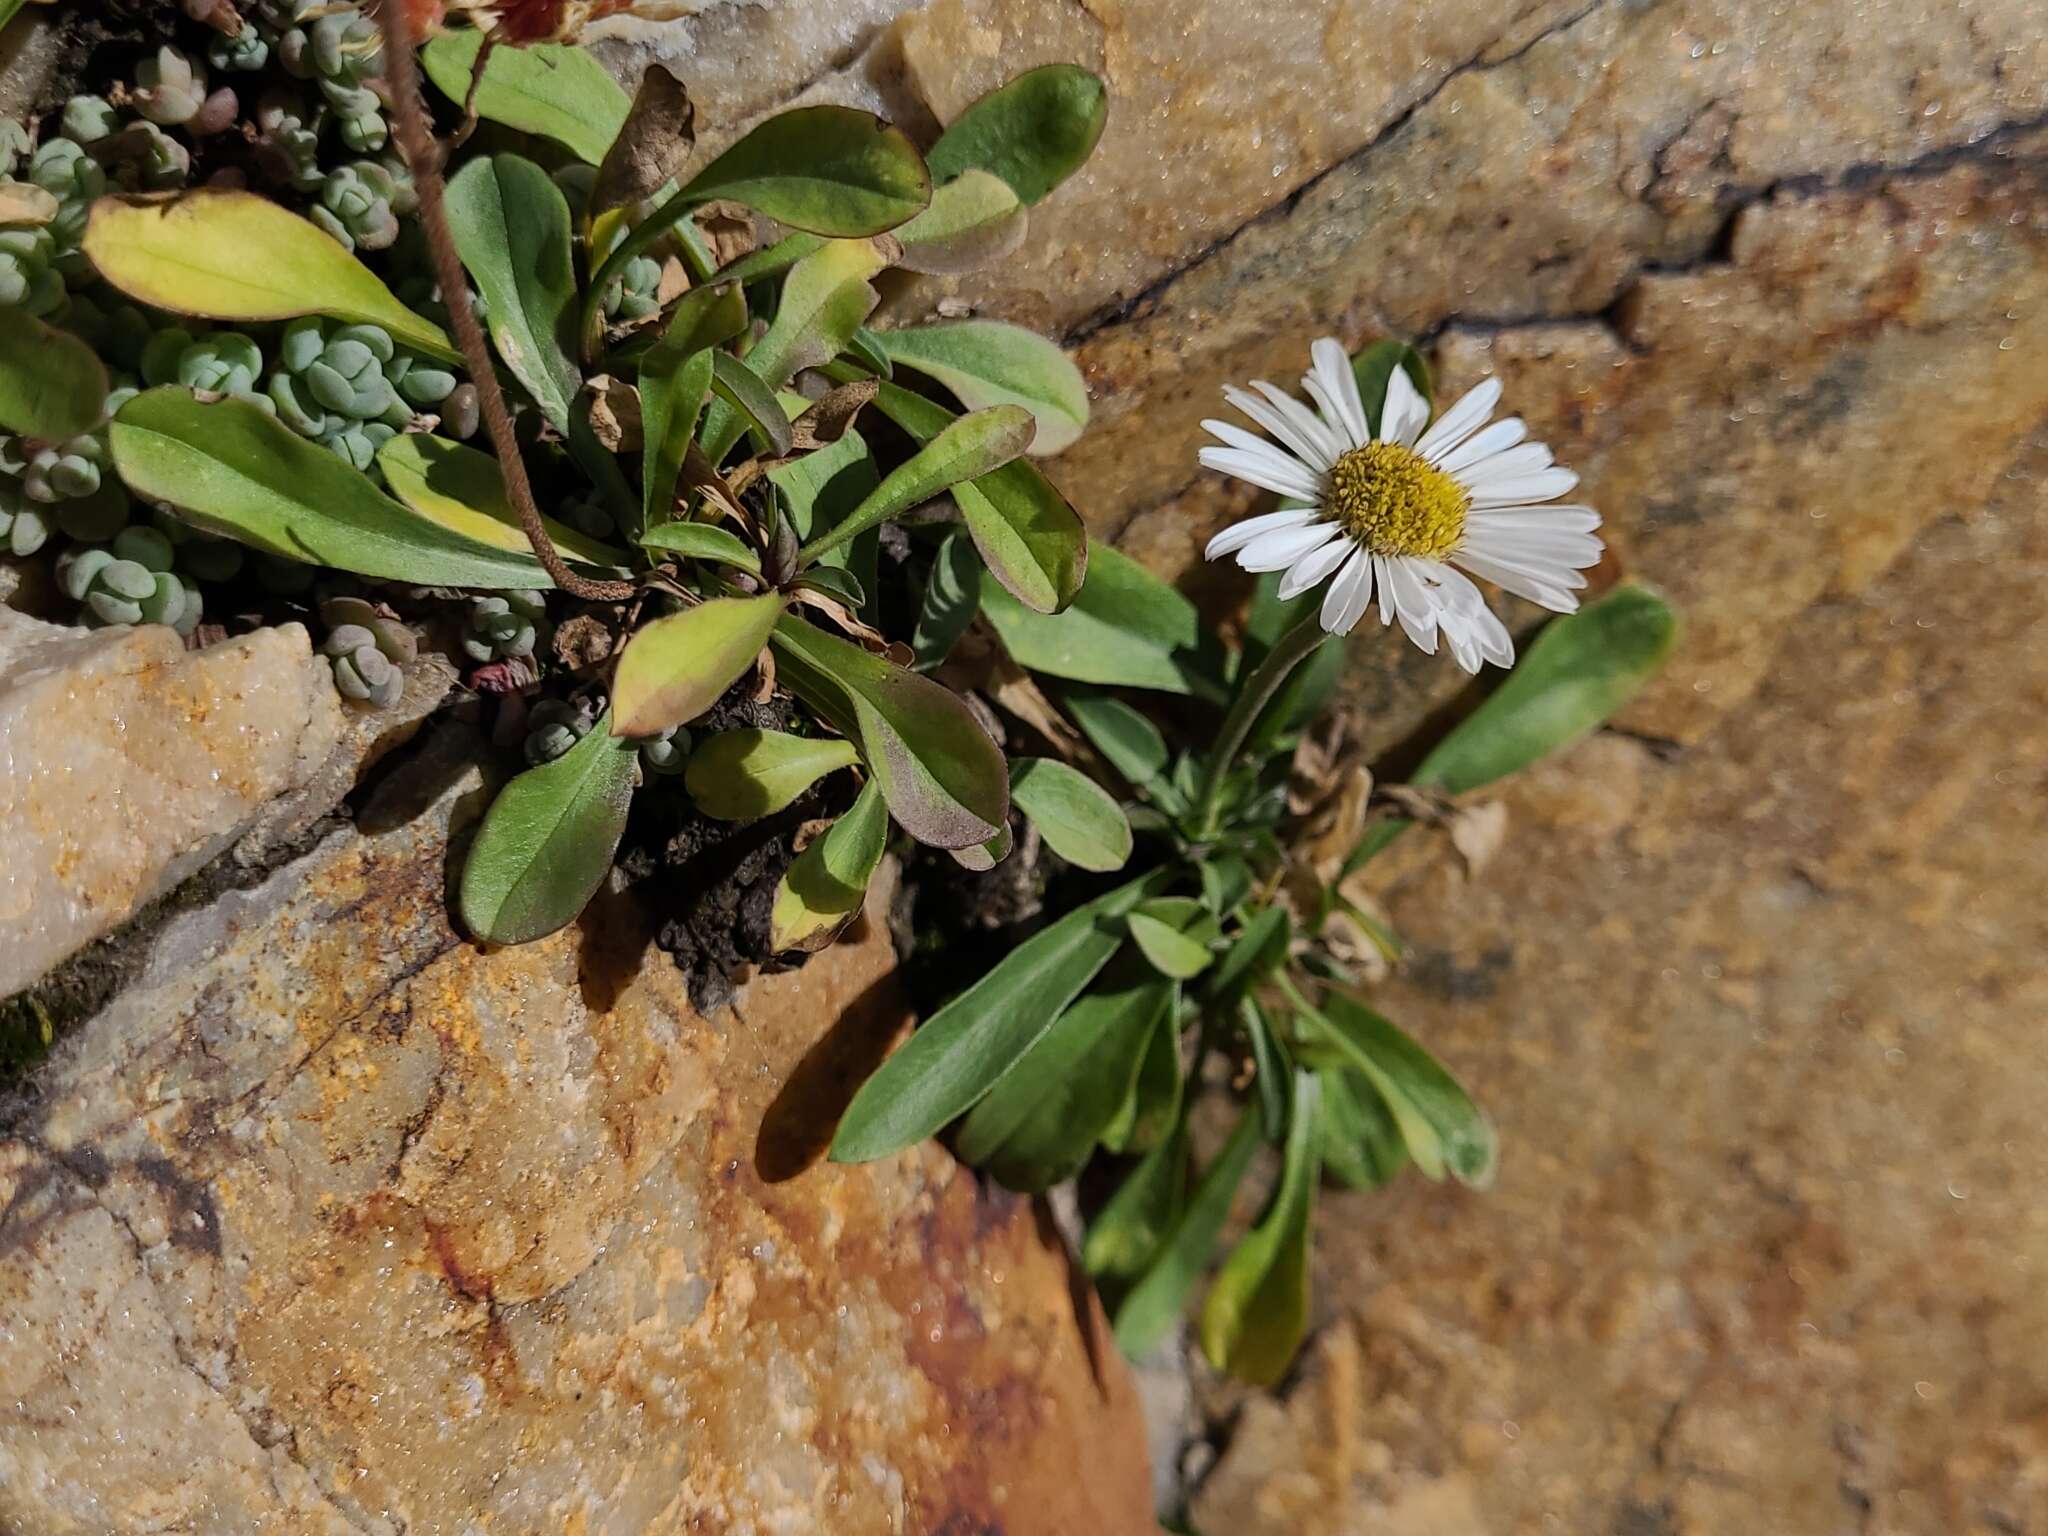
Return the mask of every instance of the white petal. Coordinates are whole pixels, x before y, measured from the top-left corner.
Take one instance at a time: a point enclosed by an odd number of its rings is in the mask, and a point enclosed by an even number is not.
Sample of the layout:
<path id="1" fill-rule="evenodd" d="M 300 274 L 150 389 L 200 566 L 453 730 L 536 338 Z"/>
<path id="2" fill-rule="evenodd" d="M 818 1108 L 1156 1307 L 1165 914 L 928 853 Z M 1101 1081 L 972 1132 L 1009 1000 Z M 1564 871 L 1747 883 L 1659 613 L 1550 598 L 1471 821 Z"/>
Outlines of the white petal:
<path id="1" fill-rule="evenodd" d="M 1322 457 L 1326 463 L 1332 463 L 1347 447 L 1342 435 L 1313 410 L 1279 388 L 1264 380 L 1256 380 L 1251 387 L 1258 392 L 1267 408 L 1286 420 L 1295 434 L 1311 445 L 1314 454 Z"/>
<path id="2" fill-rule="evenodd" d="M 1566 530 L 1501 530 L 1467 525 L 1465 545 L 1481 553 L 1503 559 L 1548 561 L 1576 568 L 1597 563 L 1605 546 L 1598 536 Z"/>
<path id="3" fill-rule="evenodd" d="M 1495 483 L 1525 476 L 1550 468 L 1553 460 L 1548 446 L 1540 443 L 1525 443 L 1495 454 L 1455 472 L 1453 479 L 1475 494 Z"/>
<path id="4" fill-rule="evenodd" d="M 1327 469 L 1336 456 L 1327 443 L 1327 434 L 1319 428 L 1304 432 L 1293 413 L 1280 410 L 1259 396 L 1234 386 L 1226 386 L 1223 392 L 1228 403 L 1245 414 L 1280 441 L 1284 446 L 1312 468 Z M 1303 412 L 1313 424 L 1315 418 L 1309 413 Z"/>
<path id="5" fill-rule="evenodd" d="M 1557 504 L 1533 506 L 1491 507 L 1467 513 L 1467 529 L 1560 529 L 1583 533 L 1595 532 L 1601 525 L 1602 519 L 1594 509 L 1583 505 Z"/>
<path id="6" fill-rule="evenodd" d="M 1373 558 L 1366 549 L 1357 547 L 1326 593 L 1320 612 L 1320 622 L 1327 632 L 1338 635 L 1348 634 L 1357 624 L 1370 600 L 1372 588 Z"/>
<path id="7" fill-rule="evenodd" d="M 1396 366 L 1389 376 L 1385 397 L 1381 409 L 1379 439 L 1404 444 L 1411 444 L 1428 420 L 1428 407 L 1403 367 Z"/>
<path id="8" fill-rule="evenodd" d="M 1471 489 L 1473 507 L 1515 505 L 1546 500 L 1561 496 L 1578 484 L 1579 478 L 1576 472 L 1559 467 L 1539 470 L 1526 474 L 1489 481 L 1483 488 Z"/>
<path id="9" fill-rule="evenodd" d="M 1318 511 L 1312 509 L 1285 509 L 1252 517 L 1235 523 L 1216 534 L 1206 547 L 1204 558 L 1211 560 L 1233 553 L 1264 533 L 1302 526 L 1317 519 Z"/>
<path id="10" fill-rule="evenodd" d="M 1278 584 L 1277 597 L 1283 601 L 1289 600 L 1311 589 L 1334 572 L 1354 546 L 1349 539 L 1337 539 L 1292 565 Z"/>
<path id="11" fill-rule="evenodd" d="M 1205 447 L 1197 455 L 1201 465 L 1270 491 L 1308 501 L 1318 500 L 1323 492 L 1322 477 L 1299 462 L 1285 457 L 1269 447 L 1263 454 L 1233 448 Z"/>
<path id="12" fill-rule="evenodd" d="M 1557 612 L 1572 612 L 1578 607 L 1577 599 L 1567 590 L 1538 579 L 1516 566 L 1500 564 L 1468 550 L 1461 550 L 1452 557 L 1459 566 L 1509 592 Z"/>
<path id="13" fill-rule="evenodd" d="M 1526 424 L 1519 418 L 1510 417 L 1490 424 L 1462 444 L 1446 453 L 1436 466 L 1447 473 L 1454 474 L 1522 441 L 1527 432 Z"/>
<path id="14" fill-rule="evenodd" d="M 1283 570 L 1322 547 L 1325 543 L 1342 537 L 1341 531 L 1334 523 L 1320 522 L 1298 529 L 1281 530 L 1261 535 L 1237 554 L 1237 562 L 1242 569 L 1253 572 Z"/>
<path id="15" fill-rule="evenodd" d="M 1266 464 L 1277 474 L 1297 473 L 1314 481 L 1320 481 L 1321 472 L 1289 452 L 1284 448 L 1254 434 L 1221 421 L 1206 421 L 1202 424 L 1220 439 L 1231 453 L 1249 455 L 1249 460 Z"/>
<path id="16" fill-rule="evenodd" d="M 1470 579 L 1451 566 L 1439 563 L 1433 566 L 1430 574 L 1439 584 L 1444 599 L 1439 618 L 1447 635 L 1462 636 L 1479 658 L 1503 667 L 1512 665 L 1514 653 L 1512 639 L 1502 621 L 1494 614 Z"/>
<path id="17" fill-rule="evenodd" d="M 1412 642 L 1426 654 L 1435 655 L 1437 643 L 1437 601 L 1431 590 L 1421 579 L 1414 561 L 1403 557 L 1388 559 L 1383 577 L 1392 591 L 1396 618 Z M 1383 612 L 1387 594 L 1383 591 Z"/>
<path id="18" fill-rule="evenodd" d="M 1304 384 L 1317 377 L 1321 380 L 1323 393 L 1328 397 L 1325 410 L 1344 427 L 1353 447 L 1362 446 L 1371 439 L 1354 371 L 1349 358 L 1341 345 L 1333 338 L 1322 338 L 1311 345 L 1313 372 L 1304 379 Z"/>
<path id="19" fill-rule="evenodd" d="M 1434 464 L 1485 423 L 1500 399 L 1503 387 L 1497 377 L 1484 380 L 1466 393 L 1416 441 L 1416 452 Z"/>

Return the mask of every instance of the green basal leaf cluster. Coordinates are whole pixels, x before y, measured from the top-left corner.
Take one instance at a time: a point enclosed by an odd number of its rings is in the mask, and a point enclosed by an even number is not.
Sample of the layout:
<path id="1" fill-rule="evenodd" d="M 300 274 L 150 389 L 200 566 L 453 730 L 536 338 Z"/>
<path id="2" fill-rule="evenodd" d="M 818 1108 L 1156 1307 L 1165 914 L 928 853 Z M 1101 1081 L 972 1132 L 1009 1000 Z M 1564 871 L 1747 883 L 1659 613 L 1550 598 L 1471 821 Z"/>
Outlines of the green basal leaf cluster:
<path id="1" fill-rule="evenodd" d="M 1014 1189 L 1044 1191 L 1106 1155 L 1122 1175 L 1089 1224 L 1083 1260 L 1111 1300 L 1117 1340 L 1133 1356 L 1155 1347 L 1197 1298 L 1201 1347 L 1216 1365 L 1255 1383 L 1279 1379 L 1307 1329 L 1309 1257 L 1319 1187 L 1375 1188 L 1410 1166 L 1428 1178 L 1486 1187 L 1499 1157 L 1494 1127 L 1448 1069 L 1369 1001 L 1377 961 L 1398 959 L 1401 941 L 1364 903 L 1351 876 L 1412 824 L 1368 795 L 1362 773 L 1335 774 L 1304 796 L 1303 767 L 1344 654 L 1314 618 L 1319 594 L 1277 601 L 1277 575 L 1260 579 L 1240 649 L 1221 648 L 1185 598 L 1115 551 L 1097 547 L 1076 598 L 1059 614 L 1039 613 L 944 558 L 934 566 L 921 636 L 982 620 L 1009 658 L 1040 678 L 1088 749 L 1057 777 L 1035 763 L 1014 790 L 1018 804 L 1063 800 L 1077 779 L 1113 794 L 1136 843 L 1111 845 L 1078 795 L 1045 820 L 1044 842 L 1076 868 L 1116 872 L 1120 884 L 1053 918 L 934 1014 L 859 1090 L 838 1129 L 831 1155 L 847 1161 L 885 1156 L 953 1125 L 956 1152 Z M 1657 671 L 1674 641 L 1674 617 L 1654 593 L 1626 584 L 1545 628 L 1503 684 L 1429 750 L 1399 802 L 1450 808 L 1448 797 L 1479 789 L 1594 730 Z M 1427 391 L 1427 371 L 1410 348 L 1383 342 L 1354 359 L 1368 410 L 1376 413 L 1395 366 Z M 1220 1081 L 1234 1086 L 1235 1130 L 1197 1167 L 1190 1116 Z M 1250 1230 L 1216 1260 L 1259 1147 L 1271 1147 L 1277 1180 Z"/>
<path id="2" fill-rule="evenodd" d="M 1034 68 L 975 104 L 926 148 L 870 114 L 831 105 L 786 111 L 705 154 L 682 86 L 656 70 L 635 101 L 573 47 L 497 48 L 477 79 L 478 35 L 450 32 L 421 51 L 445 127 L 472 98 L 483 127 L 446 166 L 445 215 L 468 292 L 440 291 L 405 163 L 390 149 L 377 26 L 355 6 L 257 0 L 240 35 L 160 49 L 121 88 L 0 134 L 0 551 L 45 558 L 82 623 L 164 622 L 190 635 L 215 611 L 308 618 L 352 708 L 395 706 L 426 632 L 480 690 L 514 702 L 523 767 L 495 797 L 456 876 L 458 918 L 480 941 L 528 943 L 570 924 L 611 874 L 639 795 L 735 824 L 821 805 L 772 895 L 771 951 L 820 950 L 858 914 L 891 847 L 984 873 L 1023 853 L 1049 871 L 1047 920 L 935 1013 L 856 1093 L 831 1146 L 837 1160 L 881 1158 L 950 1129 L 958 1155 L 1015 1189 L 1041 1191 L 1107 1157 L 1119 1174 L 1084 1244 L 1125 1350 L 1141 1354 L 1175 1325 L 1211 1269 L 1198 1329 L 1211 1360 L 1248 1380 L 1276 1380 L 1301 1342 L 1318 1189 L 1378 1186 L 1406 1168 L 1483 1187 L 1498 1158 L 1494 1128 L 1448 1070 L 1370 1003 L 1367 950 L 1400 951 L 1349 879 L 1407 827 L 1347 780 L 1303 801 L 1299 771 L 1343 657 L 1311 613 L 1260 585 L 1239 647 L 1225 647 L 1187 599 L 1121 553 L 1089 542 L 1077 513 L 1032 461 L 1074 442 L 1089 418 L 1084 382 L 1054 343 L 993 319 L 882 324 L 889 273 L 966 273 L 1009 257 L 1037 204 L 1088 159 L 1107 112 L 1102 82 L 1074 66 Z M 1410 811 L 1480 788 L 1595 728 L 1658 668 L 1673 639 L 1672 615 L 1652 593 L 1625 586 L 1545 630 L 1507 681 L 1431 750 L 1411 779 Z M 1215 1267 L 1239 1192 L 1263 1147 L 1278 1169 L 1265 1210 Z M 1397 367 L 1428 393 L 1421 357 L 1385 342 L 1355 359 L 1369 412 Z M 1236 1129 L 1198 1164 L 1191 1113 L 1228 1081 Z M 478 432 L 491 377 L 508 395 L 520 474 Z M 779 694 L 799 704 L 779 728 L 719 725 L 721 703 Z M 488 336 L 490 368 L 470 377 L 459 341 L 465 304 Z"/>

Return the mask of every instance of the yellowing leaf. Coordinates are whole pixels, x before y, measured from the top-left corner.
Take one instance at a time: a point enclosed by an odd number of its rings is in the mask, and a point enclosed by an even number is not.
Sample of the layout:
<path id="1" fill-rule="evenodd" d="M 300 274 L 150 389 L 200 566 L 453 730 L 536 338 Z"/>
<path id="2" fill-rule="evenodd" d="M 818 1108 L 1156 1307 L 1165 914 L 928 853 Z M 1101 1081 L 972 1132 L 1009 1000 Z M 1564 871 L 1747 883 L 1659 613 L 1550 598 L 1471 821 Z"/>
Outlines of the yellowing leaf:
<path id="1" fill-rule="evenodd" d="M 886 803 L 872 778 L 862 789 L 853 806 L 798 856 L 776 888 L 770 919 L 770 945 L 775 951 L 824 949 L 859 910 L 886 846 L 888 825 Z"/>
<path id="2" fill-rule="evenodd" d="M 779 594 L 748 598 L 717 597 L 641 627 L 624 648 L 613 682 L 614 733 L 624 736 L 652 736 L 697 718 L 745 673 L 765 647 L 785 604 Z"/>
<path id="3" fill-rule="evenodd" d="M 419 515 L 468 539 L 511 553 L 529 553 L 531 547 L 507 495 L 496 460 L 490 455 L 432 434 L 410 433 L 392 437 L 378 450 L 377 462 L 392 493 Z M 543 515 L 542 524 L 559 551 L 571 562 L 609 570 L 624 568 L 629 558 L 624 552 Z"/>
<path id="4" fill-rule="evenodd" d="M 238 190 L 201 189 L 168 201 L 130 201 L 106 196 L 93 204 L 83 241 L 84 252 L 102 277 L 133 299 L 171 312 L 229 321 L 285 320 L 311 314 L 381 326 L 402 344 L 450 363 L 462 360 L 442 329 L 405 307 L 370 270 L 315 225 L 266 198 Z"/>
<path id="5" fill-rule="evenodd" d="M 755 729 L 724 730 L 695 747 L 685 771 L 685 783 L 700 812 L 722 820 L 750 820 L 782 811 L 826 774 L 860 761 L 854 745 L 843 737 L 802 737 L 783 732 Z"/>

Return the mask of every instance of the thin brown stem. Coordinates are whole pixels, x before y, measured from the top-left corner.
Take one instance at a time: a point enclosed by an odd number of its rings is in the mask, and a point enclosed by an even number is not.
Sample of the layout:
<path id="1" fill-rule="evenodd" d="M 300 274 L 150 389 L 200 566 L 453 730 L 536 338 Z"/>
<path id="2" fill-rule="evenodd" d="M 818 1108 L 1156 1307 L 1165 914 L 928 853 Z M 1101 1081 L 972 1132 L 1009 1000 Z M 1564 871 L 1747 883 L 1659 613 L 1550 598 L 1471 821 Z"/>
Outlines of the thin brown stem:
<path id="1" fill-rule="evenodd" d="M 597 602 L 625 600 L 638 592 L 636 583 L 585 578 L 570 570 L 544 528 L 517 443 L 512 418 L 475 311 L 446 215 L 440 149 L 431 131 L 420 94 L 419 75 L 401 0 L 380 0 L 376 7 L 383 38 L 385 79 L 391 96 L 394 135 L 415 182 L 424 234 L 455 338 L 477 390 L 481 417 L 498 460 L 507 495 L 537 559 L 558 588 L 577 598 Z"/>

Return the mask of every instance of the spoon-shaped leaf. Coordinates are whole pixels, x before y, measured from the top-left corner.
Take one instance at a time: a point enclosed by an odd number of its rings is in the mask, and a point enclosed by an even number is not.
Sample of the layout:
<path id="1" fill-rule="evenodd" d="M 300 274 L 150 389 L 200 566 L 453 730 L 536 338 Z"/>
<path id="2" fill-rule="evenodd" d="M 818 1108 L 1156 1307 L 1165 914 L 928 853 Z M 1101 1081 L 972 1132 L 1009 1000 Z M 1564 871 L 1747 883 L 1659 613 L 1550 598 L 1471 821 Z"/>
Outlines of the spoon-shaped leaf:
<path id="1" fill-rule="evenodd" d="M 615 737 L 602 720 L 560 759 L 524 771 L 505 786 L 486 814 L 462 870 L 457 906 L 465 926 L 479 939 L 506 944 L 529 942 L 563 927 L 580 912 L 605 878 L 622 834 L 638 769 L 637 744 Z"/>
<path id="2" fill-rule="evenodd" d="M 843 737 L 805 737 L 757 728 L 723 731 L 696 746 L 685 769 L 685 784 L 701 813 L 718 819 L 742 821 L 770 815 L 784 809 L 826 774 L 860 761 L 854 745 Z"/>
<path id="3" fill-rule="evenodd" d="M 416 514 L 324 447 L 297 435 L 272 416 L 244 400 L 201 403 L 184 389 L 166 385 L 137 395 L 120 409 L 108 430 L 111 454 L 125 484 L 140 497 L 170 503 L 184 519 L 207 531 L 285 558 L 412 584 L 521 589 L 553 585 L 523 542 L 517 550 Z"/>
<path id="4" fill-rule="evenodd" d="M 773 632 L 781 678 L 808 704 L 857 743 L 897 822 L 922 843 L 942 848 L 966 848 L 989 841 L 1006 822 L 1009 802 L 1007 773 L 1001 753 L 965 704 L 945 687 L 794 618 L 785 618 Z"/>
<path id="5" fill-rule="evenodd" d="M 1625 583 L 1573 614 L 1550 621 L 1498 688 L 1430 751 L 1411 778 L 1412 784 L 1459 794 L 1486 785 L 1580 739 L 1615 713 L 1658 672 L 1671 652 L 1679 632 L 1676 616 L 1660 596 L 1642 586 Z M 1347 874 L 1403 833 L 1410 823 L 1392 820 L 1373 827 L 1344 865 Z"/>
<path id="6" fill-rule="evenodd" d="M 839 1126 L 830 1152 L 834 1161 L 857 1162 L 887 1156 L 926 1138 L 972 1107 L 1038 1041 L 1123 943 L 1118 917 L 1166 883 L 1168 872 L 1156 871 L 1077 908 L 1016 947 L 974 985 L 940 1009 L 858 1090 Z"/>
<path id="7" fill-rule="evenodd" d="M 406 433 L 389 438 L 378 451 L 377 463 L 392 493 L 420 516 L 471 540 L 511 554 L 530 554 L 530 546 L 507 494 L 497 461 L 490 455 L 429 433 Z M 542 524 L 559 551 L 572 563 L 612 570 L 626 566 L 626 553 L 543 515 Z"/>
<path id="8" fill-rule="evenodd" d="M 850 540 L 957 485 L 986 474 L 1017 458 L 1029 445 L 1034 427 L 1029 412 L 1016 405 L 999 405 L 954 420 L 890 474 L 850 514 L 804 546 L 799 557 L 806 566 Z"/>
<path id="9" fill-rule="evenodd" d="M 446 204 L 450 225 L 462 262 L 485 300 L 485 322 L 498 355 L 557 431 L 566 432 L 581 379 L 564 346 L 566 330 L 576 298 L 571 221 L 566 201 L 551 177 L 536 164 L 512 153 L 474 157 L 447 183 Z"/>
<path id="10" fill-rule="evenodd" d="M 1004 590 L 983 584 L 983 610 L 1014 660 L 1031 671 L 1102 685 L 1140 687 L 1181 694 L 1215 694 L 1213 642 L 1192 604 L 1177 591 L 1116 550 L 1090 540 L 1086 581 L 1067 609 L 1053 616 L 1032 611 Z"/>
<path id="11" fill-rule="evenodd" d="M 986 1168 L 1011 1189 L 1040 1192 L 1077 1174 L 1132 1090 L 1146 1047 L 1177 998 L 1177 988 L 1133 955 L 1115 963 L 1070 1007 L 967 1114 L 955 1149 L 964 1162 Z"/>
<path id="12" fill-rule="evenodd" d="M 640 541 L 643 548 L 727 565 L 756 574 L 761 570 L 759 555 L 736 535 L 722 527 L 702 522 L 673 521 L 648 529 Z"/>
<path id="13" fill-rule="evenodd" d="M 284 320 L 312 314 L 381 326 L 400 343 L 449 363 L 461 358 L 442 329 L 405 307 L 371 271 L 317 226 L 264 197 L 236 190 L 200 189 L 167 201 L 132 202 L 110 196 L 93 203 L 82 246 L 100 276 L 135 300 L 176 313 L 230 321 Z"/>
<path id="14" fill-rule="evenodd" d="M 591 166 L 599 165 L 623 125 L 631 106 L 630 98 L 593 54 L 583 47 L 557 44 L 494 47 L 476 91 L 476 107 L 480 118 L 555 140 Z M 473 27 L 442 32 L 421 49 L 421 64 L 432 83 L 452 102 L 461 106 L 471 90 L 474 67 L 487 31 Z"/>
<path id="15" fill-rule="evenodd" d="M 928 672 L 942 663 L 979 612 L 979 563 L 970 538 L 957 531 L 946 536 L 933 560 L 924 590 L 912 641 L 916 668 Z"/>
<path id="16" fill-rule="evenodd" d="M 1241 1115 L 1228 1141 L 1204 1172 L 1169 1233 L 1159 1245 L 1146 1269 L 1116 1307 L 1113 1326 L 1117 1343 L 1127 1357 L 1135 1360 L 1151 1352 L 1179 1320 L 1187 1295 L 1207 1265 L 1228 1218 L 1235 1194 L 1261 1141 L 1259 1112 L 1249 1109 Z"/>
<path id="17" fill-rule="evenodd" d="M 888 812 L 877 785 L 871 779 L 862 789 L 851 808 L 805 848 L 777 885 L 770 917 L 770 946 L 775 951 L 794 949 L 813 951 L 826 947 L 859 911 L 887 844 Z"/>
<path id="18" fill-rule="evenodd" d="M 680 194 L 690 207 L 721 199 L 742 203 L 793 229 L 834 236 L 857 237 L 882 233 L 910 219 L 931 201 L 931 178 L 914 146 L 901 131 L 868 113 L 841 106 L 813 106 L 786 111 L 761 123 L 696 175 Z"/>
<path id="19" fill-rule="evenodd" d="M 776 394 L 748 362 L 720 350 L 709 354 L 712 363 L 711 384 L 715 398 L 706 416 L 706 440 L 724 437 L 728 440 L 711 458 L 722 459 L 725 451 L 750 425 L 757 430 L 770 455 L 787 454 L 793 441 L 792 425 Z"/>
<path id="20" fill-rule="evenodd" d="M 976 546 L 992 574 L 1023 608 L 1043 614 L 1064 610 L 1082 588 L 1088 570 L 1089 542 L 1077 513 L 1039 471 L 1020 459 L 976 480 L 955 486 L 952 493 Z M 877 393 L 876 405 L 919 443 L 931 441 L 954 417 L 945 407 L 886 382 Z"/>
<path id="21" fill-rule="evenodd" d="M 1013 190 L 996 175 L 971 169 L 935 191 L 929 207 L 893 232 L 903 247 L 897 265 L 905 270 L 934 275 L 951 275 L 976 270 L 1015 252 L 1027 232 L 1028 216 Z"/>
<path id="22" fill-rule="evenodd" d="M 935 379 L 971 410 L 1010 402 L 1029 409 L 1038 430 L 1030 450 L 1035 457 L 1056 454 L 1079 438 L 1089 418 L 1088 388 L 1075 364 L 1053 341 L 1021 327 L 985 320 L 963 320 L 878 333 L 879 342 L 895 364 Z"/>
<path id="23" fill-rule="evenodd" d="M 109 385 L 106 370 L 90 346 L 72 334 L 47 325 L 18 308 L 0 310 L 0 429 L 30 437 L 59 440 L 91 431 L 103 418 Z"/>
<path id="24" fill-rule="evenodd" d="M 1350 1189 L 1375 1188 L 1388 1182 L 1407 1161 L 1407 1151 L 1400 1130 L 1378 1093 L 1360 1073 L 1327 1066 L 1317 1072 L 1323 1086 L 1323 1128 L 1321 1158 L 1324 1170 Z"/>
<path id="25" fill-rule="evenodd" d="M 650 528 L 667 520 L 673 509 L 678 478 L 713 380 L 713 349 L 739 333 L 747 323 L 746 304 L 737 286 L 722 285 L 691 290 L 679 299 L 661 337 L 641 358 L 637 379 L 643 432 L 643 526 Z"/>
<path id="26" fill-rule="evenodd" d="M 1141 1273 L 1151 1263 L 1185 1207 L 1188 1157 L 1187 1120 L 1182 1116 L 1125 1179 L 1088 1228 L 1082 1248 L 1083 1266 L 1090 1275 L 1128 1277 Z"/>
<path id="27" fill-rule="evenodd" d="M 1212 1364 L 1256 1385 L 1272 1385 L 1290 1366 L 1307 1328 L 1309 1300 L 1308 1256 L 1316 1187 L 1319 1144 L 1319 1081 L 1313 1074 L 1297 1070 L 1280 1186 L 1266 1214 L 1223 1264 L 1203 1305 L 1199 1330 L 1204 1352 Z"/>
<path id="28" fill-rule="evenodd" d="M 1036 203 L 1089 158 L 1100 136 L 1108 113 L 1105 83 L 1088 71 L 1075 65 L 1055 64 L 1027 71 L 974 103 L 943 134 L 928 156 L 932 178 L 943 183 L 975 167 L 1001 176 L 1025 204 Z"/>
<path id="29" fill-rule="evenodd" d="M 1047 845 L 1060 857 L 1084 869 L 1106 873 L 1123 867 L 1134 845 L 1130 825 L 1117 801 L 1086 775 L 1064 763 L 1052 759 L 1029 757 L 1011 761 L 1012 802 L 1037 826 Z"/>
<path id="30" fill-rule="evenodd" d="M 634 633 L 623 651 L 613 682 L 614 732 L 622 736 L 650 737 L 697 718 L 752 666 L 769 639 L 785 606 L 782 596 L 771 594 L 755 597 L 715 597 L 644 626 Z"/>

